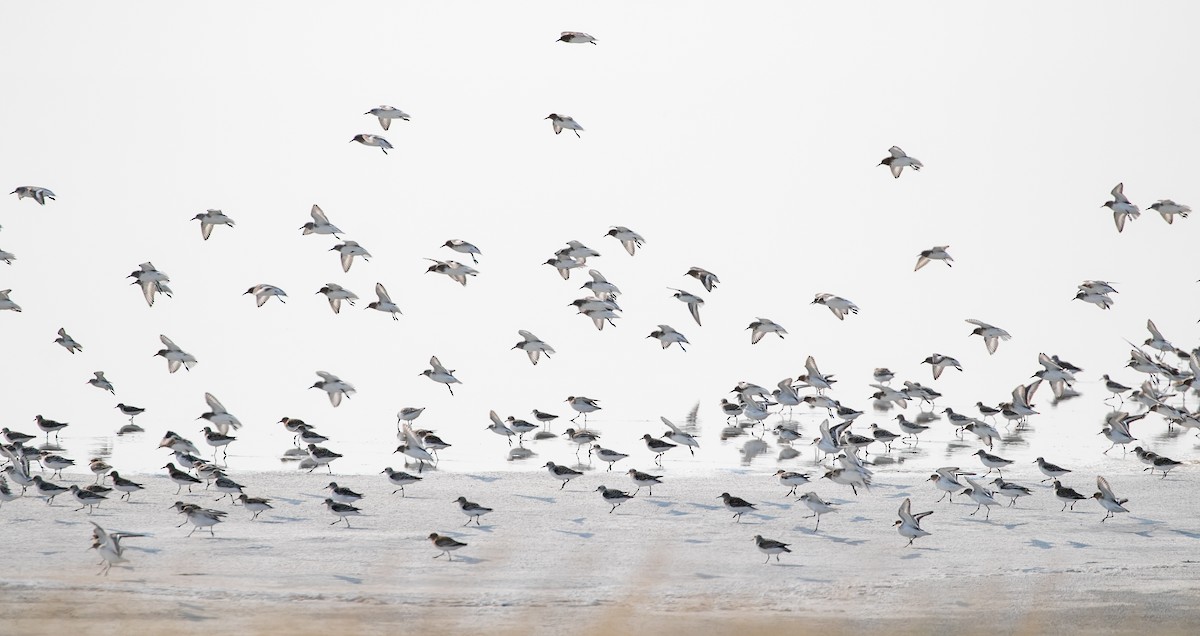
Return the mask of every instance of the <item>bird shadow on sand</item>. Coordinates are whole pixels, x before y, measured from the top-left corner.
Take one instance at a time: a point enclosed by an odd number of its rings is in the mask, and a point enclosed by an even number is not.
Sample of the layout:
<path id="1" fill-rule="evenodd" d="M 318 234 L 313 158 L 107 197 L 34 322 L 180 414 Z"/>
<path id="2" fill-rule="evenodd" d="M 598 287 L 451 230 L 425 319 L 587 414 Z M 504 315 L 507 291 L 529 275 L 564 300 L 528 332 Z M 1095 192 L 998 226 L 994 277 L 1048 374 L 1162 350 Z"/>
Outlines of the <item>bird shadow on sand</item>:
<path id="1" fill-rule="evenodd" d="M 1042 540 L 1036 539 L 1030 539 L 1028 543 L 1031 547 L 1035 547 L 1041 549 L 1052 549 L 1054 546 L 1054 544 Z"/>
<path id="2" fill-rule="evenodd" d="M 495 526 L 490 524 L 488 525 L 479 525 L 471 524 L 468 528 L 472 529 L 490 534 L 495 530 Z M 462 527 L 466 528 L 469 526 L 464 526 Z"/>
<path id="3" fill-rule="evenodd" d="M 1176 529 L 1171 529 L 1170 531 L 1189 538 L 1196 539 L 1200 539 L 1200 532 L 1191 531 Z"/>
<path id="4" fill-rule="evenodd" d="M 1067 541 L 1067 545 L 1077 549 L 1088 548 L 1092 545 L 1084 543 L 1075 541 Z"/>
<path id="5" fill-rule="evenodd" d="M 455 563 L 461 562 L 466 564 L 471 565 L 487 562 L 487 560 L 485 559 L 467 556 L 463 555 L 458 555 L 454 560 Z"/>
<path id="6" fill-rule="evenodd" d="M 795 527 L 792 531 L 827 540 L 837 543 L 847 545 L 859 545 L 865 543 L 866 539 L 853 539 L 844 537 L 840 537 L 821 532 L 821 531 L 806 527 Z"/>
<path id="7" fill-rule="evenodd" d="M 573 531 L 567 530 L 555 529 L 555 531 L 560 533 L 572 535 L 584 539 L 589 539 L 593 537 L 595 533 L 587 532 L 583 532 Z"/>
<path id="8" fill-rule="evenodd" d="M 657 500 L 646 498 L 642 499 L 650 504 L 663 508 L 669 507 L 673 505 L 671 501 L 661 500 L 662 499 Z"/>
<path id="9" fill-rule="evenodd" d="M 333 578 L 341 581 L 355 585 L 360 585 L 364 582 L 362 578 L 354 577 L 346 575 L 333 575 Z"/>
<path id="10" fill-rule="evenodd" d="M 276 515 L 273 515 L 268 518 L 261 518 L 255 521 L 255 523 L 273 524 L 288 523 L 307 521 L 307 519 L 298 517 L 292 517 Z"/>
<path id="11" fill-rule="evenodd" d="M 496 476 L 476 475 L 467 475 L 468 479 L 472 479 L 486 483 L 491 483 L 499 480 L 501 478 Z M 459 558 L 465 558 L 464 556 Z"/>
<path id="12" fill-rule="evenodd" d="M 777 503 L 768 501 L 764 501 L 759 505 L 774 507 L 783 510 L 790 510 L 793 506 L 789 503 Z"/>
<path id="13" fill-rule="evenodd" d="M 299 505 L 303 502 L 299 499 L 291 498 L 275 497 L 274 500 L 291 505 Z"/>
<path id="14" fill-rule="evenodd" d="M 533 496 L 529 495 L 517 494 L 516 497 L 526 499 L 538 501 L 549 504 L 554 504 L 558 500 L 554 497 L 545 497 Z"/>
<path id="15" fill-rule="evenodd" d="M 189 603 L 180 603 L 180 616 L 184 619 L 190 622 L 201 622 L 215 619 L 214 617 L 199 613 L 204 609 L 203 606 Z"/>
<path id="16" fill-rule="evenodd" d="M 721 509 L 721 506 L 706 504 L 690 502 L 686 505 L 688 505 L 705 510 L 717 510 Z"/>

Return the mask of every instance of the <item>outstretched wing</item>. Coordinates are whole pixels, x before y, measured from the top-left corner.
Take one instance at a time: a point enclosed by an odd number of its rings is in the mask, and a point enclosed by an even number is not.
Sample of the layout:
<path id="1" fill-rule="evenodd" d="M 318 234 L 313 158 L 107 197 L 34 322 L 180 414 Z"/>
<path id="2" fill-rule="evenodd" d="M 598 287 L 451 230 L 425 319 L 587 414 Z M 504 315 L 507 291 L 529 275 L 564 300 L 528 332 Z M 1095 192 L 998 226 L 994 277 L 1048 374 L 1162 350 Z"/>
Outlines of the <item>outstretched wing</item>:
<path id="1" fill-rule="evenodd" d="M 683 433 L 680 429 L 668 419 L 660 415 L 660 418 L 664 424 L 670 428 L 674 433 Z"/>
<path id="2" fill-rule="evenodd" d="M 1155 339 L 1160 340 L 1165 340 L 1162 335 L 1157 328 L 1152 319 L 1147 319 L 1147 328 Z"/>
<path id="3" fill-rule="evenodd" d="M 381 304 L 391 304 L 392 302 L 388 293 L 385 287 L 381 283 L 377 283 L 375 287 L 375 291 Z"/>
<path id="4" fill-rule="evenodd" d="M 317 225 L 325 225 L 329 224 L 329 220 L 321 208 L 317 204 L 313 204 L 310 214 Z"/>
<path id="5" fill-rule="evenodd" d="M 1097 487 L 1105 498 L 1116 501 L 1117 499 L 1106 479 L 1101 476 L 1097 476 Z"/>
<path id="6" fill-rule="evenodd" d="M 160 334 L 160 341 L 170 350 L 181 350 L 175 343 L 166 336 Z"/>
<path id="7" fill-rule="evenodd" d="M 526 330 L 518 330 L 519 335 L 528 343 L 533 342 L 538 342 L 539 340 L 535 335 L 530 332 Z"/>
<path id="8" fill-rule="evenodd" d="M 448 373 L 446 369 L 440 362 L 436 356 L 431 356 L 429 363 L 430 365 L 436 373 Z"/>
<path id="9" fill-rule="evenodd" d="M 228 412 L 219 401 L 216 397 L 211 394 L 206 392 L 204 395 L 205 401 L 215 414 L 227 414 Z"/>

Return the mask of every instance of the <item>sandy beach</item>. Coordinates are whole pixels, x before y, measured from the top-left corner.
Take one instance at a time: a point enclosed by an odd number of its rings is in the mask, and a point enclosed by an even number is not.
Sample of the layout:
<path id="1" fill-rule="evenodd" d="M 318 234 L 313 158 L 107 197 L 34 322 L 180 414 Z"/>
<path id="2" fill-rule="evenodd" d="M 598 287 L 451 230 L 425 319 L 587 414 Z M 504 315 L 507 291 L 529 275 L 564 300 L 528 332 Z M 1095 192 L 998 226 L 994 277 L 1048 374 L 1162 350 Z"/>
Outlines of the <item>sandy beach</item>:
<path id="1" fill-rule="evenodd" d="M 860 496 L 825 481 L 813 487 L 841 509 L 824 517 L 818 533 L 807 513 L 766 471 L 726 471 L 711 477 L 666 474 L 652 498 L 644 491 L 611 514 L 595 489 L 600 484 L 632 490 L 627 475 L 594 471 L 560 489 L 547 473 L 431 474 L 401 497 L 382 476 L 334 476 L 366 495 L 348 529 L 322 506 L 328 474 L 244 473 L 240 480 L 253 495 L 272 497 L 275 507 L 251 523 L 249 513 L 207 492 L 174 496 L 175 486 L 159 475 L 139 476 L 149 487 L 131 502 L 106 502 L 90 517 L 61 498 L 51 507 L 30 496 L 4 505 L 0 540 L 11 547 L 0 597 L 0 614 L 16 633 L 55 633 L 78 628 L 98 635 L 171 630 L 176 633 L 361 633 L 418 629 L 431 633 L 729 633 L 886 632 L 1031 633 L 1068 631 L 1093 633 L 1186 632 L 1200 617 L 1195 548 L 1200 522 L 1177 503 L 1195 481 L 1185 469 L 1162 481 L 1143 474 L 1132 456 L 1108 464 L 1107 476 L 1134 512 L 1102 523 L 1103 510 L 1088 499 L 1066 513 L 1044 485 L 1014 508 L 994 508 L 989 522 L 969 515 L 975 506 L 962 501 L 934 503 L 939 493 L 916 472 L 891 471 Z M 91 520 L 111 530 L 151 534 L 125 540 L 129 564 L 97 577 L 99 558 L 88 547 Z M 922 525 L 933 533 L 910 549 L 890 525 L 904 497 L 935 513 Z M 230 512 L 213 536 L 174 527 L 184 519 L 169 507 L 176 499 Z M 765 565 L 753 542 L 755 533 L 789 543 L 793 552 Z M 716 496 L 728 490 L 759 507 L 737 524 Z M 433 531 L 467 542 L 450 563 L 425 539 Z M 494 509 L 475 527 L 451 501 L 460 495 Z M 1095 478 L 1074 480 L 1081 492 Z"/>

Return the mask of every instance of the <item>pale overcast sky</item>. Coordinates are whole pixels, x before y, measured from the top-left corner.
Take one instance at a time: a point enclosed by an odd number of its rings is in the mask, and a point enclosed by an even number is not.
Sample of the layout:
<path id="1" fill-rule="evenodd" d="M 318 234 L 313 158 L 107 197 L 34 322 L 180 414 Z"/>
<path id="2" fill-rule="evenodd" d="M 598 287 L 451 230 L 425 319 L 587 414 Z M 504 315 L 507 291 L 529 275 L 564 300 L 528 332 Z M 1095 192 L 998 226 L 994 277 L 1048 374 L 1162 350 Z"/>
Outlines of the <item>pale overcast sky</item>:
<path id="1" fill-rule="evenodd" d="M 19 257 L 0 277 L 25 312 L 0 314 L 4 424 L 27 431 L 38 412 L 97 434 L 119 427 L 118 400 L 146 407 L 147 430 L 190 429 L 211 390 L 254 431 L 274 428 L 283 414 L 314 421 L 328 433 L 357 429 L 385 434 L 401 406 L 427 406 L 424 424 L 452 435 L 483 430 L 489 409 L 520 416 L 535 407 L 567 414 L 566 395 L 597 397 L 611 422 L 682 415 L 698 399 L 709 422 L 721 418 L 716 403 L 741 378 L 768 386 L 801 372 L 807 354 L 843 381 L 834 397 L 865 410 L 872 367 L 889 366 L 905 378 L 930 382 L 921 360 L 934 351 L 958 357 L 967 369 L 935 384 L 955 407 L 1000 400 L 1035 371 L 1038 351 L 1057 352 L 1097 377 L 1107 371 L 1131 385 L 1143 379 L 1120 368 L 1150 317 L 1179 346 L 1193 346 L 1200 307 L 1193 249 L 1199 217 L 1166 224 L 1147 206 L 1162 197 L 1197 206 L 1195 12 L 1193 3 L 872 3 L 550 2 L 98 4 L 6 3 L 0 68 L 7 91 L 0 108 L 6 131 L 0 165 L 6 187 L 45 185 L 59 196 L 42 207 L 9 195 L 0 202 L 0 247 Z M 584 295 L 582 270 L 565 283 L 544 261 L 573 238 L 604 254 L 588 263 L 624 290 L 619 326 L 599 332 L 567 303 Z M 313 202 L 375 257 L 342 273 L 330 237 L 299 234 Z M 454 237 L 480 246 L 480 273 L 466 288 L 425 271 L 424 257 L 467 259 L 439 246 Z M 125 276 L 146 260 L 170 275 L 175 295 L 149 308 Z M 1120 292 L 1108 313 L 1071 299 L 1081 279 L 1112 280 Z M 1118 235 L 1104 201 L 1121 181 L 1144 215 Z M 360 392 L 336 410 L 311 385 L 319 368 L 355 384 Z M 194 371 L 169 375 L 157 352 L 162 332 L 200 360 Z M 922 161 L 926 169 L 894 179 L 879 162 L 894 143 Z M 512 345 L 529 329 L 560 352 L 534 368 Z M 989 357 L 966 318 L 996 323 L 1015 336 Z M 343 284 L 363 300 L 336 317 L 316 290 L 328 282 Z M 846 296 L 862 308 L 842 323 L 810 301 L 818 291 Z M 432 354 L 459 373 L 455 396 L 420 375 Z M 202 242 L 194 214 L 219 207 L 238 222 Z M 671 324 L 693 343 L 686 354 L 644 338 L 659 323 Z M 791 333 L 750 346 L 746 327 L 757 316 L 772 318 Z M 258 309 L 242 292 L 258 282 L 279 285 L 290 299 Z M 383 282 L 404 313 L 398 322 L 364 308 Z M 632 258 L 605 231 L 625 224 L 646 237 L 645 249 Z M 918 251 L 944 243 L 956 261 L 912 272 Z M 667 287 L 699 292 L 706 300 L 699 328 Z M 384 103 L 411 114 L 385 133 L 366 111 Z M 716 272 L 723 283 L 710 294 L 683 273 L 694 264 Z M 358 133 L 383 134 L 396 148 L 389 155 L 348 141 Z M 546 114 L 572 115 L 586 131 L 553 135 Z M 118 386 L 116 400 L 83 383 L 100 369 Z M 85 347 L 74 357 L 52 343 L 63 326 Z M 563 29 L 589 32 L 597 46 L 554 42 Z"/>

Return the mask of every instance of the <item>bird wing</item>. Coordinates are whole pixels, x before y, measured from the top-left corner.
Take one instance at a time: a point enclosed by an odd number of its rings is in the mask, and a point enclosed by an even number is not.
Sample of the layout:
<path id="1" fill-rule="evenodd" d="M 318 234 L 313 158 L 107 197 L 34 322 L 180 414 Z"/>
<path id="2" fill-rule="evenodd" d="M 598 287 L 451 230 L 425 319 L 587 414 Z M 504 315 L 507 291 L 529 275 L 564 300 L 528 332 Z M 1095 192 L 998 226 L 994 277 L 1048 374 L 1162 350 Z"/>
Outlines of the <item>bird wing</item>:
<path id="1" fill-rule="evenodd" d="M 683 431 L 676 426 L 676 425 L 666 418 L 662 416 L 660 418 L 664 424 L 670 428 L 674 433 L 683 433 Z"/>
<path id="2" fill-rule="evenodd" d="M 903 169 L 903 165 L 893 163 L 889 165 L 890 171 L 894 178 L 899 178 L 901 174 Z"/>
<path id="3" fill-rule="evenodd" d="M 984 338 L 985 345 L 989 353 L 990 354 L 994 354 L 998 347 L 999 341 L 999 337 L 995 336 L 989 336 Z"/>
<path id="4" fill-rule="evenodd" d="M 138 281 L 138 283 L 142 289 L 144 297 L 149 306 L 153 306 L 155 294 L 157 290 L 157 285 L 152 281 Z"/>
<path id="5" fill-rule="evenodd" d="M 381 126 L 385 131 L 389 130 L 390 124 L 390 118 L 386 118 L 381 116 L 382 117 L 378 117 L 379 122 Z"/>
<path id="6" fill-rule="evenodd" d="M 751 340 L 751 344 L 756 344 L 765 336 L 766 332 L 762 330 L 760 326 L 756 326 L 752 329 Z"/>
<path id="7" fill-rule="evenodd" d="M 215 414 L 227 414 L 228 412 L 215 396 L 206 392 L 204 395 L 205 401 Z"/>
<path id="8" fill-rule="evenodd" d="M 440 362 L 436 356 L 431 356 L 429 363 L 430 365 L 436 373 L 447 373 L 446 369 Z"/>
<path id="9" fill-rule="evenodd" d="M 1123 182 L 1119 183 L 1112 189 L 1111 193 L 1117 203 L 1129 203 L 1128 199 L 1123 193 Z"/>
<path id="10" fill-rule="evenodd" d="M 813 356 L 809 355 L 806 359 L 805 363 L 805 367 L 810 377 L 815 376 L 820 376 L 822 375 L 819 370 Z"/>
<path id="11" fill-rule="evenodd" d="M 329 220 L 321 208 L 317 204 L 313 204 L 310 213 L 314 221 L 318 225 L 326 225 L 330 224 Z"/>
<path id="12" fill-rule="evenodd" d="M 1113 215 L 1114 221 L 1119 233 L 1123 231 L 1126 216 L 1122 212 L 1114 210 Z"/>
<path id="13" fill-rule="evenodd" d="M 325 381 L 331 383 L 340 382 L 340 378 L 334 374 L 319 370 L 315 372 L 319 376 Z"/>
<path id="14" fill-rule="evenodd" d="M 1162 335 L 1157 328 L 1152 319 L 1147 319 L 1147 328 L 1155 339 L 1160 340 L 1165 340 Z M 60 329 L 60 335 L 64 335 L 61 331 Z"/>
<path id="15" fill-rule="evenodd" d="M 502 428 L 504 428 L 504 424 L 502 420 L 498 417 L 497 413 L 492 409 L 489 413 L 489 417 L 495 426 Z"/>
<path id="16" fill-rule="evenodd" d="M 166 336 L 160 334 L 160 341 L 170 350 L 177 351 L 181 350 L 175 343 Z"/>
<path id="17" fill-rule="evenodd" d="M 353 254 L 348 252 L 340 252 L 340 262 L 344 272 L 348 272 L 352 264 L 353 260 Z"/>
<path id="18" fill-rule="evenodd" d="M 898 510 L 898 515 L 903 523 L 911 525 L 916 525 L 917 522 L 911 513 L 911 503 L 909 498 L 905 498 Z"/>
<path id="19" fill-rule="evenodd" d="M 930 259 L 923 255 L 918 258 L 914 271 L 918 271 L 930 262 Z"/>
<path id="20" fill-rule="evenodd" d="M 1106 499 L 1116 501 L 1117 499 L 1106 479 L 1101 476 L 1097 476 L 1097 487 Z"/>
<path id="21" fill-rule="evenodd" d="M 175 373 L 182 365 L 182 361 L 174 359 L 168 359 L 168 367 L 169 373 Z"/>
<path id="22" fill-rule="evenodd" d="M 211 235 L 214 225 L 201 220 L 201 231 L 203 240 L 208 240 Z"/>
<path id="23" fill-rule="evenodd" d="M 888 151 L 892 157 L 897 158 L 905 157 L 906 153 L 898 146 L 891 146 Z"/>
<path id="24" fill-rule="evenodd" d="M 995 329 L 995 327 L 985 322 L 981 321 L 977 319 L 966 319 L 966 323 L 967 322 L 986 329 Z"/>
<path id="25" fill-rule="evenodd" d="M 608 282 L 601 272 L 597 270 L 593 269 L 589 269 L 588 273 L 595 283 L 604 283 Z"/>
<path id="26" fill-rule="evenodd" d="M 530 332 L 526 330 L 518 330 L 519 335 L 524 339 L 526 343 L 537 342 L 540 340 L 534 335 Z"/>
<path id="27" fill-rule="evenodd" d="M 375 291 L 378 297 L 380 304 L 391 304 L 392 302 L 388 293 L 385 287 L 381 283 L 377 283 L 375 287 Z"/>

